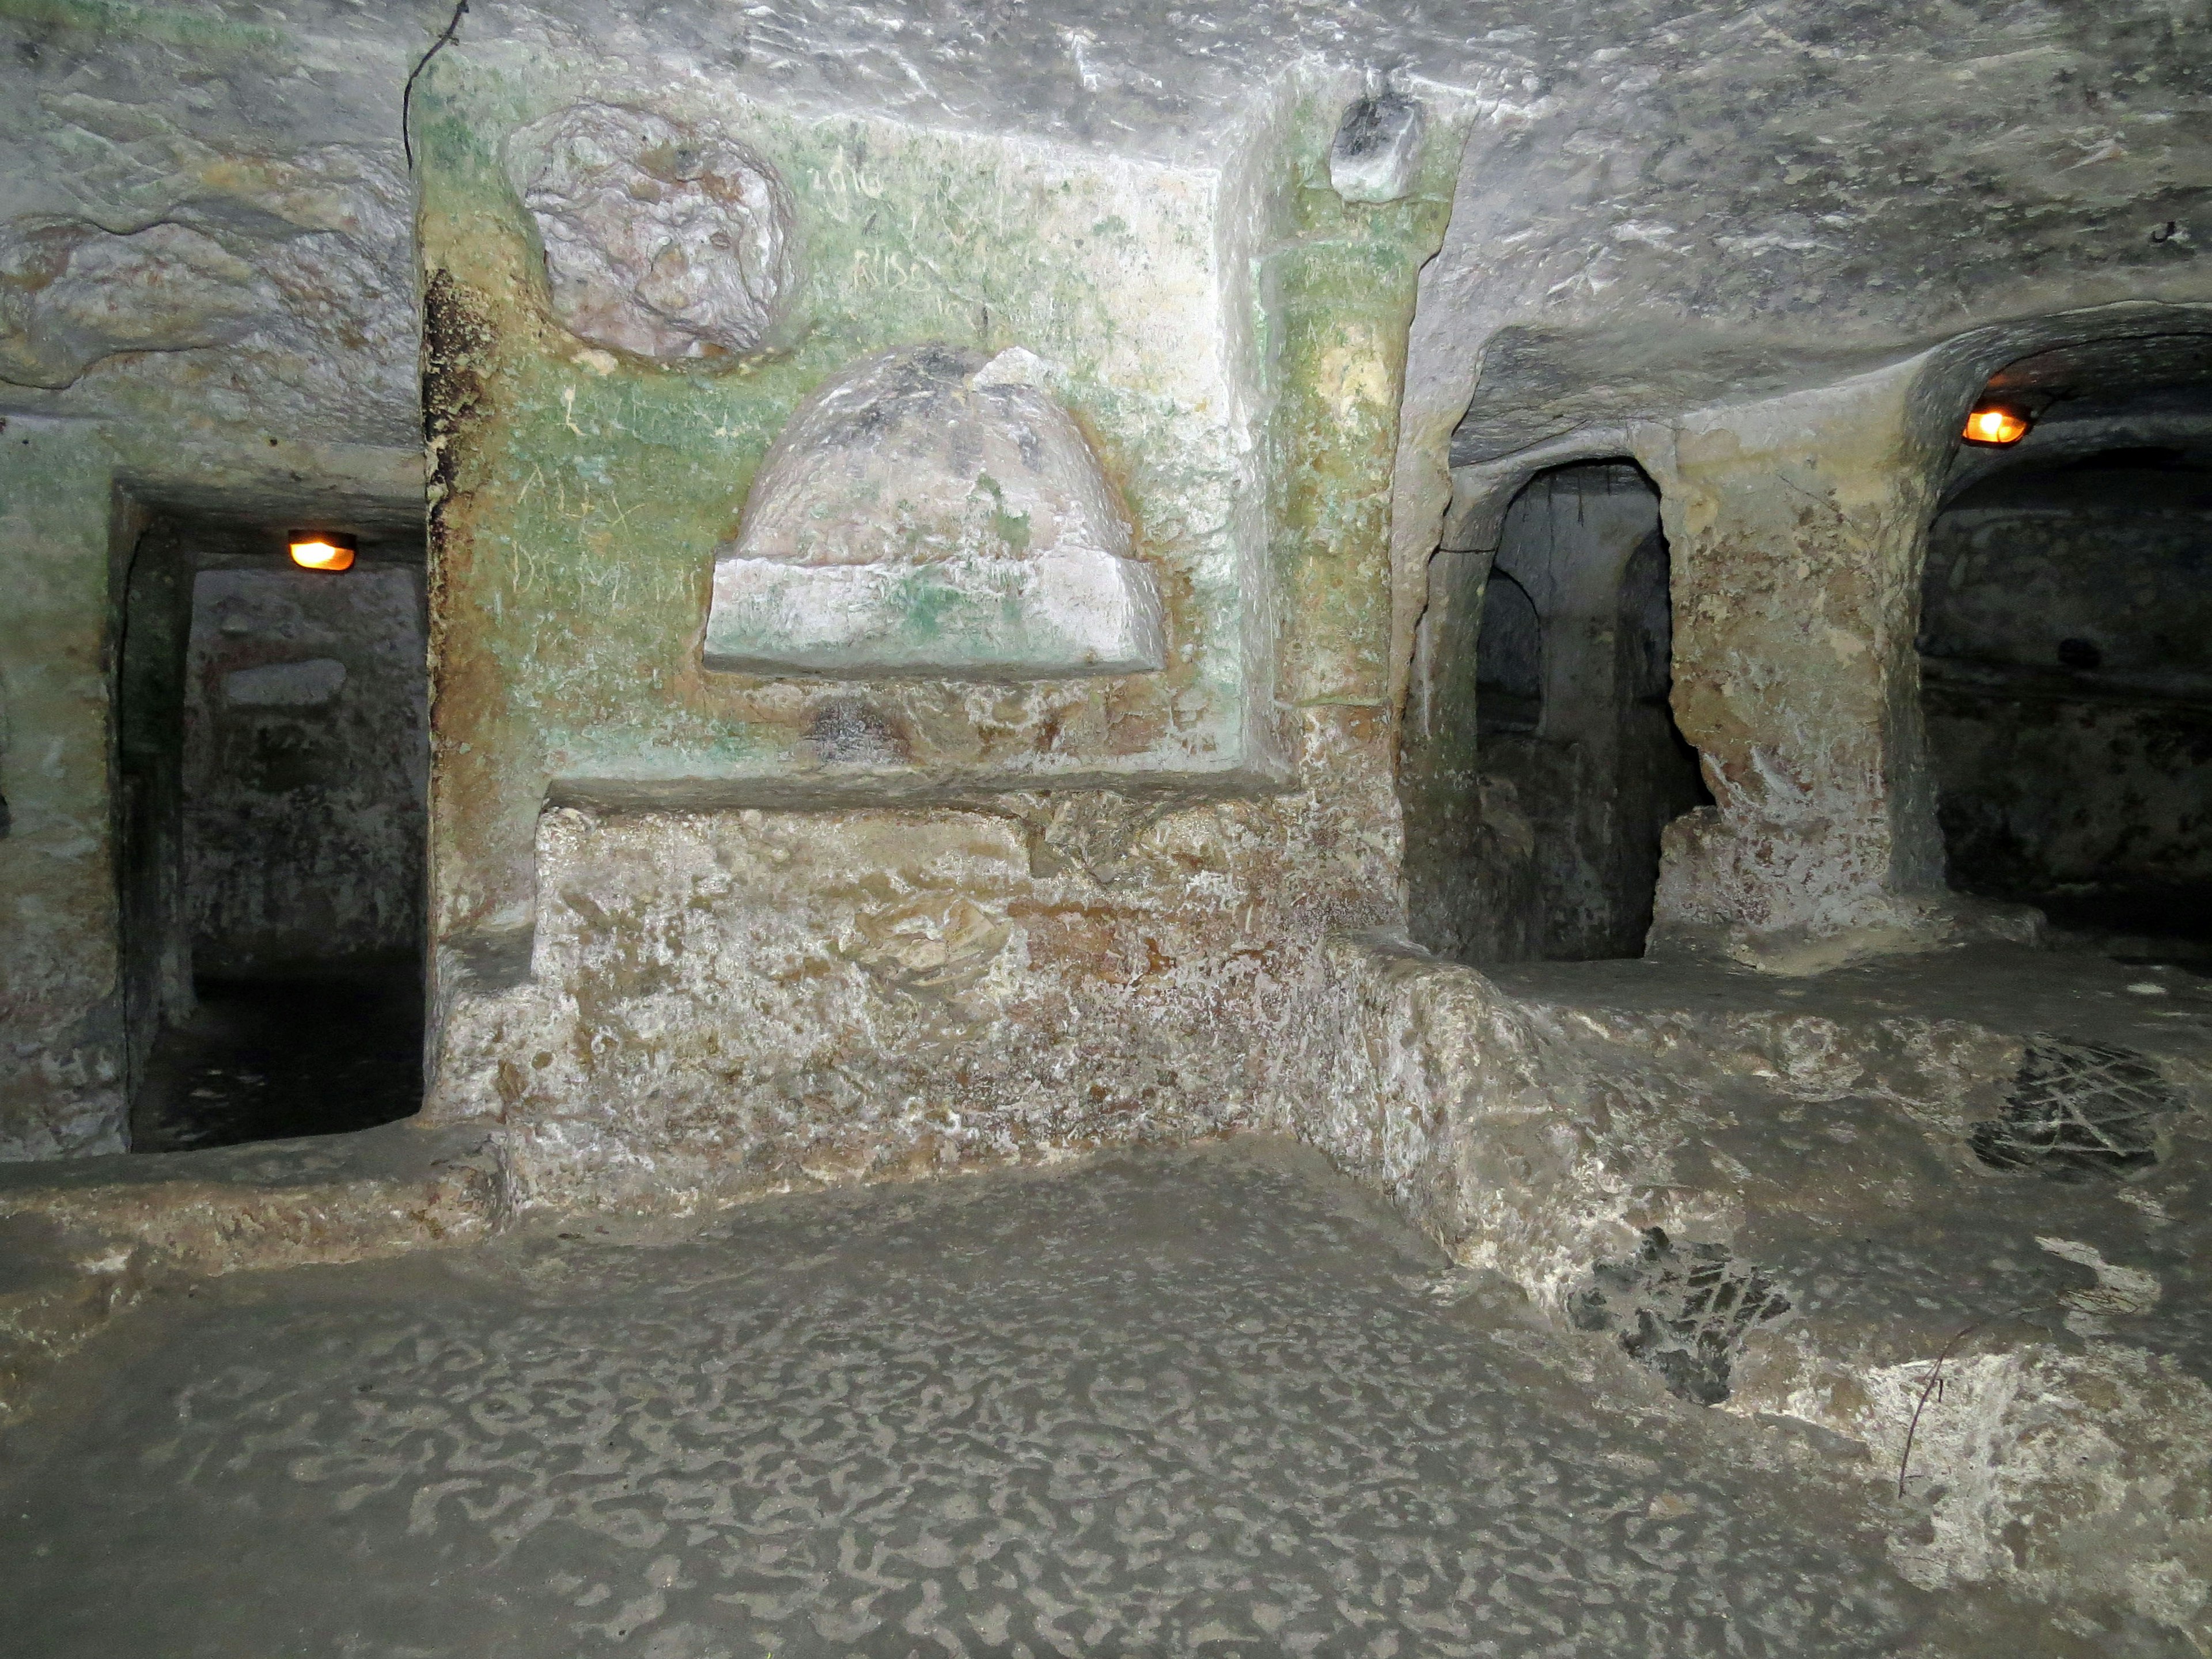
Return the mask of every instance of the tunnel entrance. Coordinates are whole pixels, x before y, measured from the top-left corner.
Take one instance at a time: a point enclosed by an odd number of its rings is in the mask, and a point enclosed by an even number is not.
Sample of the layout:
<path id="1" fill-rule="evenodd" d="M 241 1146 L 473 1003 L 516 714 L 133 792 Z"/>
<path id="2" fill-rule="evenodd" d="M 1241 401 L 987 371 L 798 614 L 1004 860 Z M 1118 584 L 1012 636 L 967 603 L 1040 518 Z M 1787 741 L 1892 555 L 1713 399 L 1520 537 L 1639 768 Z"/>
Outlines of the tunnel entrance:
<path id="1" fill-rule="evenodd" d="M 2013 447 L 1963 448 L 1928 541 L 1919 641 L 1927 726 L 1951 882 L 1965 893 L 2039 906 L 2056 928 L 2116 948 L 2212 951 L 2212 809 L 2206 765 L 2212 757 L 2212 340 L 2187 336 L 2062 349 L 2014 364 L 1995 379 L 1984 399 L 2005 398 L 2035 415 L 2033 428 Z"/>
<path id="2" fill-rule="evenodd" d="M 1676 728 L 1670 709 L 1672 630 L 1668 562 L 1656 488 L 1635 464 L 1621 460 L 1579 463 L 1535 474 L 1503 512 L 1493 552 L 1444 550 L 1432 566 L 1431 609 L 1422 626 L 1401 786 L 1406 808 L 1409 887 L 1415 938 L 1440 952 L 1477 963 L 1640 957 L 1652 923 L 1662 830 L 1680 813 L 1709 802 L 1695 751 Z"/>
<path id="3" fill-rule="evenodd" d="M 1593 462 L 1558 468 L 1533 477 L 1510 506 L 1483 595 L 1476 645 L 1476 726 L 1485 805 L 1492 811 L 1517 811 L 1528 824 L 1532 878 L 1525 885 L 1527 953 L 1552 960 L 1641 956 L 1651 923 L 1663 827 L 1686 810 L 1709 802 L 1694 751 L 1675 727 L 1669 706 L 1672 626 L 1667 544 L 1661 529 L 1659 492 L 1640 469 L 1627 462 Z"/>
<path id="4" fill-rule="evenodd" d="M 313 571 L 291 562 L 284 527 L 177 514 L 154 520 L 130 553 L 118 657 L 119 870 L 132 1077 L 131 1146 L 150 1152 L 358 1129 L 412 1114 L 422 1093 L 423 896 L 428 741 L 422 532 L 362 536 L 351 568 Z"/>

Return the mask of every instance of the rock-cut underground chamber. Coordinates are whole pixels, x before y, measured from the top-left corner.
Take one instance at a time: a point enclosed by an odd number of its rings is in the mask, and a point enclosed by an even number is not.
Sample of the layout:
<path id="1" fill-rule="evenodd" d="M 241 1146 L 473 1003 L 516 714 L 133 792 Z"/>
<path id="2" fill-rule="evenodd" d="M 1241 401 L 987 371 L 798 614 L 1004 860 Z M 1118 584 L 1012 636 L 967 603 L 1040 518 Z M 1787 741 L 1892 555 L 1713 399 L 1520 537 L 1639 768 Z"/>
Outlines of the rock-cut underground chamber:
<path id="1" fill-rule="evenodd" d="M 1928 538 L 1918 641 L 1926 719 L 1952 885 L 1972 895 L 2037 905 L 2059 930 L 2162 953 L 2212 947 L 2212 822 L 2204 763 L 2212 757 L 2212 335 L 2150 335 L 2049 349 L 2011 363 L 1991 378 L 1980 403 L 2017 410 L 2033 423 L 2015 443 L 1962 447 Z"/>

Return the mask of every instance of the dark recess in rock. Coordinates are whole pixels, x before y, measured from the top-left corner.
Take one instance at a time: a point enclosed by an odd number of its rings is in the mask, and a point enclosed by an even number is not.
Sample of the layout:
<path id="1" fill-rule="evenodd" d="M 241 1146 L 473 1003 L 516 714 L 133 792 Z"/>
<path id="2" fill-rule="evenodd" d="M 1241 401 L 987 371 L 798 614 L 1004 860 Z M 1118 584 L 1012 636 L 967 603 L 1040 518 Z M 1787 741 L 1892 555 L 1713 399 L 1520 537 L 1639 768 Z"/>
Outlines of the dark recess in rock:
<path id="1" fill-rule="evenodd" d="M 2097 1174 L 2118 1175 L 2158 1164 L 2158 1139 L 2165 1121 L 2182 1110 L 2182 1097 L 2144 1055 L 2115 1045 L 2080 1042 L 2045 1035 L 2030 1039 L 2002 1116 L 1973 1125 L 1969 1143 L 1981 1162 L 1996 1169 L 2031 1171 L 2068 1181 Z"/>
<path id="2" fill-rule="evenodd" d="M 807 739 L 820 761 L 826 764 L 901 765 L 908 759 L 908 746 L 904 738 L 878 713 L 859 700 L 842 699 L 822 704 L 814 713 Z"/>
<path id="3" fill-rule="evenodd" d="M 1712 1406 L 1729 1398 L 1731 1369 L 1748 1329 L 1787 1315 L 1791 1304 L 1765 1273 L 1737 1260 L 1725 1246 L 1707 1243 L 1674 1243 L 1662 1228 L 1649 1229 L 1637 1254 L 1625 1261 L 1596 1265 L 1589 1285 L 1570 1298 L 1570 1321 L 1580 1330 L 1615 1334 L 1625 1352 L 1657 1373 L 1678 1398 Z"/>

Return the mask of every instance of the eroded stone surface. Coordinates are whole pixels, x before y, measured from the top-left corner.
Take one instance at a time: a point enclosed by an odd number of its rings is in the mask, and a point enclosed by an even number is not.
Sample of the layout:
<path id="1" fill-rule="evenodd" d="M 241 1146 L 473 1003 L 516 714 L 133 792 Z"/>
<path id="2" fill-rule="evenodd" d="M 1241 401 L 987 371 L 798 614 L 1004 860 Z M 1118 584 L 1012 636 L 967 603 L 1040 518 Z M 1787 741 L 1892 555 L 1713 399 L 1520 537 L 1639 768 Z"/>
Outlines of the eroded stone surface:
<path id="1" fill-rule="evenodd" d="M 1288 1653 L 1995 1653 L 2025 1628 L 2001 1597 L 1924 1595 L 1884 1564 L 1873 1516 L 1821 1456 L 1792 1456 L 1745 1425 L 1602 1395 L 1494 1294 L 1437 1282 L 1442 1261 L 1343 1183 L 1247 1141 L 1243 1146 L 746 1209 L 688 1240 L 622 1244 L 584 1224 L 467 1259 L 225 1282 L 120 1332 L 77 1370 L 79 1401 L 13 1443 L 7 1509 L 51 1545 L 0 1580 L 0 1615 L 54 1657 L 135 1646 L 153 1621 L 189 1651 L 356 1637 L 362 1653 L 464 1654 L 495 1639 L 535 1649 L 690 1656 L 1200 1651 L 1220 1644 Z M 2039 1638 L 2037 1651 L 2066 1656 L 2130 1634 L 2107 1613 Z"/>
<path id="2" fill-rule="evenodd" d="M 94 363 L 122 352 L 195 350 L 234 344 L 276 311 L 278 297 L 248 261 L 231 253 L 213 238 L 181 224 L 156 224 L 130 234 L 112 234 L 88 222 L 60 220 L 17 223 L 0 234 L 0 370 L 18 384 L 64 389 Z"/>
<path id="3" fill-rule="evenodd" d="M 2034 1170 L 2064 1180 L 2097 1174 L 2118 1175 L 2154 1164 L 2172 1119 L 2185 1109 L 2183 1098 L 2145 1056 L 2112 1044 L 2073 1042 L 2045 1032 L 2031 1036 L 2001 1115 L 1974 1125 L 1969 1141 L 1980 1160 L 1999 1169 Z"/>
<path id="4" fill-rule="evenodd" d="M 1426 125 L 1425 112 L 1415 99 L 1386 90 L 1361 98 L 1347 109 L 1331 146 L 1328 158 L 1331 186 L 1348 202 L 1382 203 L 1399 199 L 1412 189 Z"/>
<path id="5" fill-rule="evenodd" d="M 738 538 L 718 552 L 704 648 L 708 668 L 769 673 L 798 672 L 848 678 L 928 674 L 961 678 L 1017 679 L 1152 672 L 1164 665 L 1164 620 L 1157 580 L 1131 553 L 1129 518 L 1085 435 L 1048 390 L 1050 367 L 1019 347 L 993 356 L 935 345 L 881 353 L 836 375 L 800 405 L 760 465 Z"/>
<path id="6" fill-rule="evenodd" d="M 523 129 L 508 140 L 508 165 L 542 239 L 556 313 L 582 338 L 656 357 L 691 357 L 746 353 L 763 344 L 785 307 L 794 280 L 789 250 L 791 208 L 787 192 L 767 162 L 735 141 L 637 109 L 583 103 Z"/>
<path id="7" fill-rule="evenodd" d="M 0 1172 L 0 1422 L 18 1415 L 42 1375 L 155 1285 L 176 1285 L 242 1270 L 355 1261 L 483 1240 L 508 1212 L 500 1157 L 480 1131 L 427 1133 L 410 1123 L 360 1133 L 145 1158 L 77 1158 L 56 1166 L 15 1165 Z"/>
<path id="8" fill-rule="evenodd" d="M 526 978 L 459 974 L 430 1112 L 438 1118 L 490 1117 L 506 1122 L 519 1190 L 542 1205 L 699 1202 L 718 1193 L 940 1170 L 1079 1147 L 1181 1139 L 1285 1118 L 1306 1097 L 1316 1049 L 1334 1029 L 1323 991 L 1322 944 L 1331 929 L 1383 924 L 1398 914 L 1387 776 L 1367 721 L 1316 721 L 1307 752 L 1336 775 L 1335 787 L 1247 800 L 1182 803 L 1102 794 L 1000 797 L 963 807 L 681 813 L 556 810 L 540 823 L 541 901 Z"/>
<path id="9" fill-rule="evenodd" d="M 18 574 L 0 624 L 0 792 L 9 801 L 10 830 L 0 842 L 0 1005 L 6 1048 L 0 1050 L 0 1161 L 119 1151 L 126 1118 L 125 1032 L 118 996 L 117 878 L 111 843 L 109 684 L 104 653 L 107 533 L 100 520 L 111 485 L 96 436 L 61 424 L 15 420 L 0 443 L 0 555 Z"/>
<path id="10" fill-rule="evenodd" d="M 1801 985 L 1638 963 L 1522 966 L 1488 978 L 1376 940 L 1332 951 L 1351 1014 L 1330 1097 L 1304 1128 L 1347 1168 L 1382 1186 L 1464 1261 L 1504 1273 L 1564 1315 L 1585 1310 L 1594 1280 L 1609 1305 L 1593 1324 L 1680 1360 L 1727 1410 L 1801 1419 L 1870 1448 L 1865 1473 L 1930 1503 L 1923 1527 L 1895 1534 L 1892 1553 L 1918 1583 L 1940 1585 L 2002 1577 L 2063 1605 L 2112 1589 L 2141 1616 L 2211 1640 L 2212 1497 L 2193 1476 L 2212 1429 L 2212 1304 L 2202 1271 L 2208 1143 L 2197 1109 L 2169 1116 L 2174 1152 L 2127 1182 L 1996 1174 L 1974 1152 L 1973 1132 L 2014 1089 L 2038 1031 L 2058 1011 L 2104 1050 L 2127 1044 L 2172 1101 L 2202 1101 L 2212 1048 L 2212 996 L 2173 969 L 2158 1000 L 2128 989 L 2136 969 L 1993 949 L 1831 975 Z M 1704 1262 L 1789 1304 L 1777 1317 L 1734 1321 L 1705 1346 L 1696 1318 L 1669 1350 L 1666 1321 L 1690 1312 L 1695 1285 L 1660 1285 L 1650 1332 L 1638 1316 L 1641 1282 L 1667 1276 L 1652 1228 Z"/>
<path id="11" fill-rule="evenodd" d="M 1589 1283 L 1573 1295 L 1566 1310 L 1576 1328 L 1613 1334 L 1626 1354 L 1659 1374 L 1673 1394 L 1700 1405 L 1714 1405 L 1729 1399 L 1731 1372 L 1747 1332 L 1787 1315 L 1790 1303 L 1767 1274 L 1715 1243 L 1672 1241 L 1662 1228 L 1649 1228 L 1634 1257 L 1594 1266 Z"/>

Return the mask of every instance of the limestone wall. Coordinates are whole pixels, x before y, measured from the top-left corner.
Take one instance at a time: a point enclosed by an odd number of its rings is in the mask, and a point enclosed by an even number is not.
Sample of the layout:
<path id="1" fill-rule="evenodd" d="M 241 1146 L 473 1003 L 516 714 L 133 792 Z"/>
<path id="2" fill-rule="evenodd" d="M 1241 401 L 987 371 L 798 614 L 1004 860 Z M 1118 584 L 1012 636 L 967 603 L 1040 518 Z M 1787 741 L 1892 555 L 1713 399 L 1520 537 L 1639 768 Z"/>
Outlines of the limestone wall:
<path id="1" fill-rule="evenodd" d="M 1475 757 L 1424 749 L 1441 685 L 1415 640 L 1453 629 L 1451 593 L 1529 476 L 1575 460 L 1632 457 L 1662 489 L 1674 589 L 1676 720 L 1704 753 L 1717 806 L 1676 837 L 1659 921 L 1749 959 L 1929 942 L 1944 896 L 1911 646 L 1921 538 L 1965 398 L 2008 358 L 2124 305 L 2202 306 L 2208 122 L 2198 40 L 2165 1 L 1958 11 L 1911 0 L 1842 18 L 1814 0 L 1659 16 L 1631 0 L 1509 9 L 1477 29 L 1456 12 L 1258 0 L 1230 12 L 825 0 L 774 16 L 691 0 L 641 12 L 590 1 L 479 8 L 420 80 L 404 143 L 398 92 L 434 32 L 410 9 L 212 0 L 193 9 L 1 5 L 0 415 L 72 424 L 8 500 L 6 570 L 43 593 L 45 548 L 106 568 L 113 497 L 251 521 L 419 522 L 427 430 L 434 700 L 429 880 L 452 1030 L 521 985 L 556 911 L 540 860 L 547 812 L 686 823 L 712 842 L 728 815 L 924 811 L 940 827 L 1034 796 L 1047 818 L 1266 814 L 1294 798 L 1396 831 L 1364 772 L 1333 781 L 1309 744 L 1334 719 L 1456 842 L 1518 833 L 1480 802 Z M 927 675 L 864 662 L 849 677 L 704 651 L 717 550 L 741 552 L 753 479 L 799 404 L 872 356 L 930 347 L 997 367 L 994 404 L 1048 398 L 1118 499 L 1137 593 L 1158 593 L 1159 666 L 1139 626 L 1085 673 L 1083 629 L 1014 642 L 994 668 L 916 648 Z M 112 881 L 51 850 L 19 902 L 70 949 L 8 945 L 25 1052 L 0 1146 L 35 1152 L 106 1144 L 112 1083 L 77 1083 L 76 1030 L 113 975 Z M 852 575 L 811 576 L 917 637 L 1010 594 L 1011 633 L 1051 582 L 1031 508 L 971 471 L 953 515 Z M 11 647 L 4 794 L 40 811 L 46 755 L 72 769 L 103 715 L 88 642 L 112 627 L 112 584 L 76 570 L 60 623 Z M 101 763 L 62 814 L 97 847 L 118 807 Z M 1451 927 L 1474 939 L 1521 900 L 1473 883 Z M 1395 903 L 1396 870 L 1360 878 L 1362 916 Z M 477 1066 L 471 1036 L 450 1054 L 449 1109 Z M 1218 896 L 1194 876 L 1170 908 L 1201 916 Z M 1288 828 L 1270 855 L 1303 869 Z"/>
<path id="2" fill-rule="evenodd" d="M 1310 1014 L 1325 933 L 1401 920 L 1381 562 L 1394 410 L 1417 266 L 1439 235 L 1454 154 L 1443 118 L 1395 200 L 1349 204 L 1330 184 L 1329 148 L 1358 80 L 1290 77 L 1172 163 L 1091 147 L 988 142 L 865 120 L 812 121 L 763 102 L 651 98 L 699 153 L 749 156 L 797 272 L 750 352 L 660 356 L 585 339 L 541 272 L 545 202 L 514 146 L 646 92 L 596 82 L 586 69 L 491 51 L 434 70 L 421 95 L 427 376 L 434 447 L 434 929 L 441 962 L 434 1115 L 494 1114 L 509 1125 L 529 1195 L 579 1197 L 931 1167 L 1107 1141 L 1188 1138 L 1262 1120 L 1297 1088 L 1288 1035 Z M 1141 587 L 1158 619 L 1089 665 L 1077 612 L 1048 595 L 1084 560 Z"/>
<path id="3" fill-rule="evenodd" d="M 610 812 L 568 807 L 547 813 L 538 828 L 539 915 L 526 974 L 479 962 L 451 972 L 434 1118 L 488 1115 L 507 1126 L 520 1202 L 684 1202 L 812 1182 L 921 1174 L 1085 1146 L 1181 1140 L 1291 1119 L 1310 1091 L 1323 1010 L 1322 947 L 1334 931 L 1402 923 L 1384 724 L 1371 716 L 1326 710 L 1312 716 L 1300 757 L 1322 783 L 1262 798 L 1205 804 L 1099 793 L 979 796 L 961 808 Z"/>
<path id="4" fill-rule="evenodd" d="M 9 573 L 10 603 L 0 607 L 0 797 L 8 803 L 0 846 L 0 1159 L 119 1150 L 126 1114 L 127 1060 L 118 975 L 118 907 L 110 805 L 109 628 L 111 460 L 97 434 L 68 423 L 15 418 L 0 434 L 0 566 Z"/>

